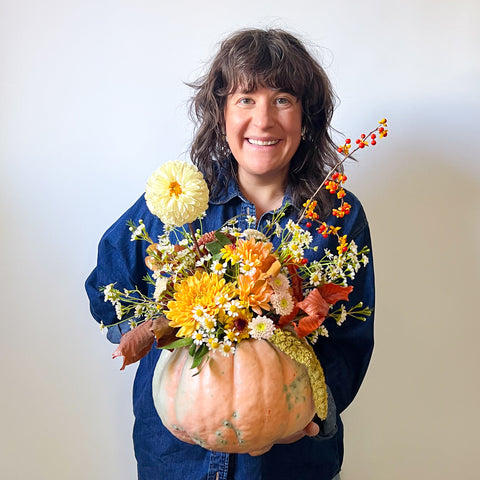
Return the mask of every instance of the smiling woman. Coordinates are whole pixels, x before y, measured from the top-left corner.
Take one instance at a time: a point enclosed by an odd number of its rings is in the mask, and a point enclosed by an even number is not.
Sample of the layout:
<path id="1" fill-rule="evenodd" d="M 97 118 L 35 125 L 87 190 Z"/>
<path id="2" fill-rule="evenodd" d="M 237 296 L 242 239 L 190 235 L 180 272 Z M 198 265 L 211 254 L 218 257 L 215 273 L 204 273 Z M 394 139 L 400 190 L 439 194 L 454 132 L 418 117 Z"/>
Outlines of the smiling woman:
<path id="1" fill-rule="evenodd" d="M 244 160 L 245 135 L 249 135 L 250 145 L 267 140 L 279 141 L 280 145 L 272 149 L 288 164 L 286 178 L 282 175 L 282 195 L 288 189 L 294 204 L 301 205 L 317 191 L 319 179 L 324 177 L 337 161 L 336 151 L 337 147 L 331 139 L 329 126 L 334 109 L 335 98 L 328 76 L 322 67 L 311 55 L 299 39 L 285 31 L 273 29 L 269 30 L 248 30 L 236 32 L 223 42 L 206 75 L 191 85 L 196 91 L 191 106 L 191 114 L 197 122 L 197 132 L 191 150 L 191 159 L 200 169 L 213 189 L 213 195 L 225 190 L 226 184 L 218 181 L 218 171 L 225 171 L 239 181 L 240 162 Z M 319 209 L 322 215 L 328 214 L 332 203 L 331 197 L 324 192 L 319 192 Z M 259 182 L 260 178 L 249 177 L 249 181 Z M 257 155 L 261 152 L 250 149 L 251 153 Z M 249 186 L 241 185 L 242 191 Z M 250 188 L 250 196 L 255 188 Z M 272 191 L 271 199 L 276 198 Z M 268 156 L 262 160 L 267 163 Z"/>
<path id="2" fill-rule="evenodd" d="M 273 324 L 281 332 L 280 319 L 288 329 L 299 327 L 297 313 L 301 307 L 310 310 L 316 325 L 309 332 L 322 327 L 305 365 L 310 373 L 318 362 L 323 368 L 322 408 L 314 418 L 302 405 L 300 414 L 309 413 L 296 431 L 274 436 L 259 449 L 221 447 L 216 443 L 202 443 L 195 434 L 194 445 L 180 440 L 170 432 L 183 428 L 174 421 L 169 430 L 157 414 L 151 389 L 156 364 L 166 358 L 153 345 L 152 333 L 146 329 L 149 343 L 137 370 L 133 395 L 135 419 L 134 442 L 140 480 L 196 480 L 200 479 L 235 480 L 332 480 L 340 471 L 343 454 L 343 431 L 340 413 L 353 401 L 366 373 L 373 347 L 373 314 L 363 322 L 353 320 L 339 329 L 334 319 L 324 320 L 332 303 L 324 300 L 319 290 L 328 279 L 316 278 L 314 288 L 323 301 L 307 302 L 298 283 L 300 266 L 314 279 L 314 265 L 320 263 L 326 252 L 344 252 L 337 229 L 356 246 L 365 247 L 364 267 L 349 279 L 349 291 L 340 308 L 349 311 L 361 302 L 374 308 L 374 278 L 369 229 L 364 210 L 356 197 L 342 189 L 342 196 L 329 194 L 321 182 L 338 162 L 337 147 L 330 138 L 330 124 L 335 98 L 324 70 L 298 39 L 285 31 L 255 29 L 238 31 L 223 41 L 205 76 L 195 82 L 191 110 L 196 122 L 196 132 L 190 154 L 193 163 L 203 175 L 209 190 L 207 210 L 201 219 L 189 224 L 190 232 L 201 231 L 215 238 L 230 235 L 210 271 L 198 272 L 207 267 L 181 242 L 183 226 L 174 229 L 162 222 L 192 221 L 170 207 L 170 200 L 180 198 L 186 205 L 193 197 L 206 200 L 197 188 L 197 178 L 186 172 L 183 182 L 178 175 L 163 175 L 154 182 L 161 197 L 152 200 L 150 189 L 105 234 L 99 244 L 98 264 L 88 279 L 86 286 L 95 320 L 108 328 L 108 339 L 117 343 L 128 330 L 128 322 L 119 322 L 114 311 L 97 287 L 117 283 L 120 288 L 155 299 L 156 283 L 142 281 L 152 273 L 147 269 L 160 259 L 150 254 L 145 265 L 143 242 L 131 242 L 126 222 L 131 219 L 143 219 L 142 228 L 161 243 L 167 235 L 172 248 L 164 269 L 173 284 L 167 310 L 154 310 L 165 315 L 170 327 L 194 331 L 204 355 L 235 354 L 233 343 L 250 335 L 245 331 L 248 321 L 258 316 L 255 342 L 266 342 L 263 336 Z M 248 435 L 256 439 L 263 428 L 274 429 L 287 423 L 288 413 L 270 417 L 258 412 L 250 378 L 244 381 L 240 371 L 235 370 L 235 381 L 244 386 L 242 396 L 237 389 L 223 401 L 220 381 L 217 388 L 201 390 L 203 401 L 184 402 L 189 391 L 179 391 L 179 406 L 196 418 L 205 418 L 233 403 L 241 406 L 243 426 L 253 410 L 257 414 Z M 284 254 L 290 265 L 272 262 L 264 270 L 256 257 L 282 244 L 282 232 L 290 231 L 293 238 L 300 234 L 291 225 L 298 221 L 307 229 L 304 233 L 311 249 L 291 248 Z M 194 276 L 185 280 L 175 269 L 182 255 L 193 254 Z M 271 374 L 256 357 L 251 365 L 258 373 L 257 387 L 271 383 Z M 275 344 L 293 353 L 303 342 L 286 334 Z M 288 298 L 275 291 L 271 283 L 282 267 L 280 284 L 292 285 Z M 307 204 L 310 219 L 331 226 L 330 234 L 305 219 L 301 212 Z M 349 205 L 345 220 L 334 214 L 345 205 Z M 156 217 L 146 206 L 154 200 L 159 207 Z M 226 283 L 239 294 L 230 298 L 224 291 Z M 288 401 L 293 393 L 282 388 L 279 397 Z M 224 230 L 235 217 L 235 230 Z M 231 256 L 237 258 L 231 267 L 225 266 Z M 309 373 L 311 385 L 318 379 Z M 270 302 L 275 312 L 268 316 Z M 273 232 L 267 241 L 265 237 L 264 232 Z M 300 355 L 291 360 L 301 364 Z M 231 273 L 238 267 L 238 278 Z M 229 417 L 239 414 L 228 410 Z"/>

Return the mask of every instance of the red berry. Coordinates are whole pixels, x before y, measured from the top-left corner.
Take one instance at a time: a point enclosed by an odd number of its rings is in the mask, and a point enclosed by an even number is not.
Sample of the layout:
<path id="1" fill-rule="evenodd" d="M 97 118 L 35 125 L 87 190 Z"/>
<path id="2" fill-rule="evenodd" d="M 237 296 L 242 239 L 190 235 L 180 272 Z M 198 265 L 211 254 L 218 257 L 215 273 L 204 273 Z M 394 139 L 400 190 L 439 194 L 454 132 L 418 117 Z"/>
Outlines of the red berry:
<path id="1" fill-rule="evenodd" d="M 359 146 L 359 148 L 364 148 L 365 146 L 365 144 L 364 143 L 360 143 Z"/>
<path id="2" fill-rule="evenodd" d="M 384 131 L 384 128 L 382 127 L 381 126 L 378 130 L 380 133 Z"/>
<path id="3" fill-rule="evenodd" d="M 343 149 L 340 145 L 340 147 L 338 147 L 337 151 L 340 153 L 344 152 L 343 151 Z"/>
<path id="4" fill-rule="evenodd" d="M 307 222 L 306 225 L 307 228 L 310 228 L 312 226 L 311 222 Z"/>
<path id="5" fill-rule="evenodd" d="M 357 139 L 356 142 L 356 144 L 360 144 L 361 140 L 359 139 Z"/>
<path id="6" fill-rule="evenodd" d="M 361 134 L 360 138 L 363 139 L 365 138 L 365 134 Z"/>
<path id="7" fill-rule="evenodd" d="M 371 135 L 371 139 L 375 139 L 376 137 L 375 133 L 372 133 Z"/>
<path id="8" fill-rule="evenodd" d="M 372 139 L 374 140 L 371 140 L 371 145 L 376 145 L 376 140 Z"/>
<path id="9" fill-rule="evenodd" d="M 304 265 L 308 263 L 308 259 L 306 258 L 302 258 L 301 263 Z"/>
<path id="10" fill-rule="evenodd" d="M 351 139 L 349 138 L 348 137 L 345 141 L 345 143 L 348 144 L 346 145 L 351 144 Z"/>

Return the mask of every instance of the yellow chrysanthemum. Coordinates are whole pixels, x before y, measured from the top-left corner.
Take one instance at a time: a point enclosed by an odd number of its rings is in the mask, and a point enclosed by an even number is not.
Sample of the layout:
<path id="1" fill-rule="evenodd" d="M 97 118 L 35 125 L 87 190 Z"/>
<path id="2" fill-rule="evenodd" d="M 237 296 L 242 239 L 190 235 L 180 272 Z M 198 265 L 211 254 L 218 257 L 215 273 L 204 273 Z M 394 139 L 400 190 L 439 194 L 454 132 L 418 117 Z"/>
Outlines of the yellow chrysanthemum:
<path id="1" fill-rule="evenodd" d="M 183 337 L 187 337 L 192 335 L 199 325 L 199 320 L 195 319 L 192 313 L 194 308 L 201 307 L 208 315 L 217 316 L 220 306 L 215 299 L 222 297 L 231 298 L 234 292 L 234 285 L 231 283 L 226 283 L 224 279 L 214 274 L 209 274 L 205 272 L 196 272 L 196 274 L 185 279 L 175 287 L 176 291 L 174 295 L 174 300 L 168 302 L 167 309 L 164 315 L 170 320 L 169 325 L 174 328 L 181 327 L 176 336 Z"/>
<path id="2" fill-rule="evenodd" d="M 225 259 L 225 261 L 229 262 L 233 265 L 234 265 L 240 261 L 240 256 L 237 252 L 235 244 L 227 244 L 222 248 L 220 252 L 222 255 L 222 259 Z"/>
<path id="3" fill-rule="evenodd" d="M 209 193 L 207 185 L 202 175 L 195 166 L 181 161 L 168 161 L 155 171 L 147 181 L 145 197 L 149 210 L 166 224 L 170 225 L 179 226 L 192 222 L 205 212 L 208 206 Z"/>

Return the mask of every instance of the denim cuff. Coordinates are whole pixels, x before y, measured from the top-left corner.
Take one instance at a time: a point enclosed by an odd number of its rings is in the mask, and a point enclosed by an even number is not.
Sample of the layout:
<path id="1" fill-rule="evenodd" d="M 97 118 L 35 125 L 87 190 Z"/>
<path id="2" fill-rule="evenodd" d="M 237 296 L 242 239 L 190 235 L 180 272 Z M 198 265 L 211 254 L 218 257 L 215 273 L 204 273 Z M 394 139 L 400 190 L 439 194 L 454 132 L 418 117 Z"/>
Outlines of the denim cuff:
<path id="1" fill-rule="evenodd" d="M 327 416 L 325 420 L 321 420 L 317 417 L 315 421 L 319 424 L 320 429 L 319 434 L 314 438 L 323 439 L 327 439 L 333 437 L 336 433 L 338 429 L 337 424 L 337 420 L 336 407 L 334 399 L 330 389 L 327 384 L 327 397 L 328 405 Z"/>

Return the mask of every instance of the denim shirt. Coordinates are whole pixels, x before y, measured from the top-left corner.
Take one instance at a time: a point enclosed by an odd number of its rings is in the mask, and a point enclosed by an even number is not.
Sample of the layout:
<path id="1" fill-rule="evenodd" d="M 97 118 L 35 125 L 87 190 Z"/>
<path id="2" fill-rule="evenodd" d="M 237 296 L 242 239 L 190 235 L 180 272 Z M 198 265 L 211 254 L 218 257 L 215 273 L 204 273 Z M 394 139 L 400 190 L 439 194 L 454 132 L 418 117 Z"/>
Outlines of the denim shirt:
<path id="1" fill-rule="evenodd" d="M 343 458 L 343 429 L 340 414 L 353 400 L 365 375 L 373 347 L 373 314 L 364 321 L 350 318 L 340 327 L 332 319 L 325 322 L 330 337 L 320 337 L 314 348 L 324 370 L 329 394 L 329 411 L 326 421 L 317 420 L 321 430 L 317 437 L 306 437 L 289 445 L 274 445 L 270 451 L 256 458 L 247 454 L 228 454 L 209 451 L 199 446 L 185 443 L 177 439 L 164 428 L 154 406 L 152 396 L 152 375 L 161 351 L 154 347 L 139 363 L 133 387 L 133 404 L 135 419 L 133 437 L 138 469 L 138 478 L 142 480 L 273 480 L 301 479 L 330 480 L 340 471 Z M 125 214 L 106 231 L 99 244 L 97 265 L 86 281 L 86 288 L 90 301 L 92 315 L 99 322 L 109 325 L 117 321 L 114 309 L 103 297 L 97 287 L 115 282 L 118 289 L 146 286 L 142 278 L 148 273 L 144 261 L 146 245 L 143 241 L 131 241 L 127 221 L 143 220 L 152 239 L 163 233 L 162 222 L 150 213 L 142 196 Z M 226 220 L 238 215 L 240 229 L 247 228 L 245 214 L 255 216 L 255 206 L 242 196 L 236 183 L 232 180 L 225 191 L 210 201 L 206 216 L 202 221 L 203 232 L 215 230 L 222 226 Z M 349 240 L 355 240 L 359 248 L 371 245 L 368 224 L 361 204 L 353 194 L 347 192 L 346 201 L 352 206 L 350 214 L 341 219 L 331 216 L 326 220 L 328 224 L 341 226 L 341 234 L 347 234 Z M 371 253 L 369 263 L 361 268 L 351 283 L 355 288 L 348 299 L 351 306 L 363 301 L 365 306 L 374 307 L 374 277 Z M 336 238 L 325 238 L 312 228 L 313 244 L 319 247 L 317 252 L 308 251 L 306 256 L 310 261 L 322 256 L 326 247 L 335 253 L 337 244 Z M 117 344 L 122 334 L 128 330 L 128 323 L 108 329 L 108 339 Z M 290 204 L 280 224 L 285 224 L 289 218 L 297 220 L 299 211 Z M 267 212 L 259 220 L 260 231 L 272 217 L 272 212 Z M 290 200 L 287 193 L 283 202 Z"/>

